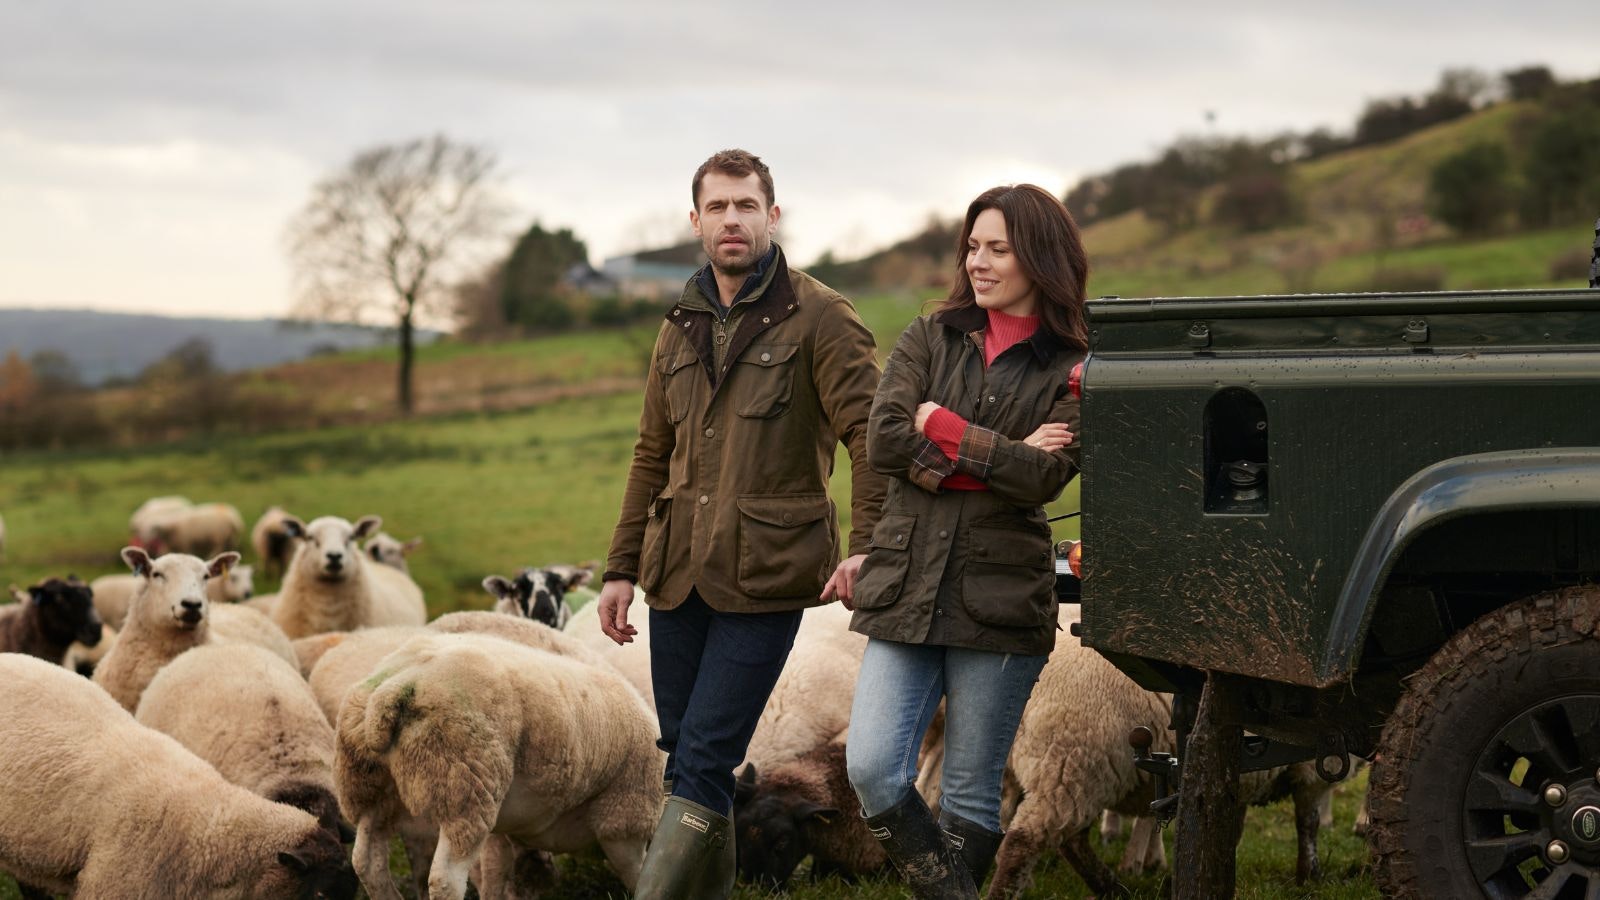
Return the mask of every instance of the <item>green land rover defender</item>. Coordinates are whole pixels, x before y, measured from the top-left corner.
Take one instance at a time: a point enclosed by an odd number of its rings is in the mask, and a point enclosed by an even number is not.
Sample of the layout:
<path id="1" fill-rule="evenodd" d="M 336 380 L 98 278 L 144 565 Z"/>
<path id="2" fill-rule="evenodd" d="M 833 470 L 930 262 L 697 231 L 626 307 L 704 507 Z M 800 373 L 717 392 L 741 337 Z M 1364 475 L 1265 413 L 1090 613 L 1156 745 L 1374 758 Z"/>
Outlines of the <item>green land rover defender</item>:
<path id="1" fill-rule="evenodd" d="M 1600 898 L 1600 290 L 1097 300 L 1090 303 L 1091 353 L 1082 372 L 1082 637 L 1144 687 L 1173 694 L 1183 760 L 1174 892 L 1211 898 L 1232 891 L 1233 811 L 1224 808 L 1238 771 L 1311 758 L 1329 780 L 1345 776 L 1352 756 L 1371 759 L 1369 844 L 1379 888 L 1393 898 Z"/>

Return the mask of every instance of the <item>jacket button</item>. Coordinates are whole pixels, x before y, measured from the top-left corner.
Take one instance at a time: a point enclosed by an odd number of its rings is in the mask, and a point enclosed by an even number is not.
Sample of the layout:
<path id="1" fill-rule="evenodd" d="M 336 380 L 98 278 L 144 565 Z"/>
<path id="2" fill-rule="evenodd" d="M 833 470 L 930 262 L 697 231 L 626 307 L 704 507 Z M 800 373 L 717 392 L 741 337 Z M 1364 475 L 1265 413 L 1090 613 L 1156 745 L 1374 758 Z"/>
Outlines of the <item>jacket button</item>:
<path id="1" fill-rule="evenodd" d="M 715 435 L 715 429 L 710 427 L 705 429 L 704 434 L 706 438 L 713 438 Z"/>
<path id="2" fill-rule="evenodd" d="M 680 307 L 680 309 L 674 309 L 673 314 L 675 316 L 680 316 L 682 311 Z"/>
<path id="3" fill-rule="evenodd" d="M 903 543 L 905 538 L 905 534 L 901 533 L 896 535 L 894 539 L 896 543 Z"/>
<path id="4" fill-rule="evenodd" d="M 782 522 L 785 524 L 790 524 L 792 521 L 792 515 L 789 513 L 784 513 L 781 517 Z"/>
<path id="5" fill-rule="evenodd" d="M 765 352 L 761 354 L 760 359 L 763 362 L 770 362 L 772 357 L 770 353 L 765 353 Z"/>
<path id="6" fill-rule="evenodd" d="M 935 611 L 935 616 L 942 616 L 942 608 L 936 606 Z"/>
<path id="7" fill-rule="evenodd" d="M 941 530 L 938 534 L 939 538 L 944 539 L 949 538 L 949 532 L 946 530 Z"/>
<path id="8" fill-rule="evenodd" d="M 997 397 L 994 395 L 990 395 L 987 399 L 988 403 L 993 403 L 997 402 Z"/>
<path id="9" fill-rule="evenodd" d="M 771 320 L 770 317 L 763 317 L 761 321 L 765 324 L 770 324 Z"/>
<path id="10" fill-rule="evenodd" d="M 703 494 L 699 496 L 698 501 L 700 505 L 707 505 L 709 502 L 709 496 Z"/>

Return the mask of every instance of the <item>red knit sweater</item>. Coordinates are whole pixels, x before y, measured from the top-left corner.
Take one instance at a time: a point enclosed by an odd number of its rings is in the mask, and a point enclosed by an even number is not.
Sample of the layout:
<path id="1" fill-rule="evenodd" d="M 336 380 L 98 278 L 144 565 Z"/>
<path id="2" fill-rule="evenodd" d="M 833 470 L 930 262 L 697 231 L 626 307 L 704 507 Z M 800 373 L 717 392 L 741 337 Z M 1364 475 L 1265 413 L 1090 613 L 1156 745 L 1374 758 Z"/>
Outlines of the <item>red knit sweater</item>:
<path id="1" fill-rule="evenodd" d="M 1004 351 L 1019 342 L 1030 337 L 1038 328 L 1039 316 L 1012 316 L 998 310 L 989 310 L 983 345 L 985 368 Z M 931 413 L 925 424 L 925 436 L 934 442 L 952 461 L 958 458 L 961 439 L 970 423 L 960 416 L 942 407 Z M 952 490 L 989 490 L 987 484 L 972 476 L 958 472 L 946 477 L 941 483 L 942 488 Z"/>

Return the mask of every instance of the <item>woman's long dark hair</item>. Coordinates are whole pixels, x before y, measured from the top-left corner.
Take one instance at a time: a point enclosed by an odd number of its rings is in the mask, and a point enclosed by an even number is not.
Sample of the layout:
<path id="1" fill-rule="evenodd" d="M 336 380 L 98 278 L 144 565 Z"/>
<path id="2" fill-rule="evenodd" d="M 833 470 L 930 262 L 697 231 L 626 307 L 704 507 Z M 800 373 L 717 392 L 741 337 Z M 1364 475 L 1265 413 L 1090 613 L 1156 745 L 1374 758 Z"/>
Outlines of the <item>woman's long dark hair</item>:
<path id="1" fill-rule="evenodd" d="M 1008 241 L 1022 271 L 1033 284 L 1039 297 L 1038 310 L 1042 324 L 1074 350 L 1087 349 L 1085 305 L 1089 264 L 1079 228 L 1062 202 L 1049 192 L 1033 184 L 994 187 L 979 195 L 969 206 L 959 239 L 955 283 L 939 310 L 959 309 L 976 305 L 975 293 L 966 266 L 968 245 L 977 217 L 988 208 L 1000 211 L 1006 224 Z"/>

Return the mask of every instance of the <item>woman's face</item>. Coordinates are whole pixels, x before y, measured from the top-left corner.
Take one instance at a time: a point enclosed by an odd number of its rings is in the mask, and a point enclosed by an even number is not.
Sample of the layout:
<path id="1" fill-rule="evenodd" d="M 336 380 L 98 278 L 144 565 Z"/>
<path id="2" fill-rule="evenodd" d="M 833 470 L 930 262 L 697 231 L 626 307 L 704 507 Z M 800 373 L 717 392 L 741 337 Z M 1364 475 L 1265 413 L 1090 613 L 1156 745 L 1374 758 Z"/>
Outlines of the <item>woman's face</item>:
<path id="1" fill-rule="evenodd" d="M 1037 297 L 1035 287 L 1023 272 L 1009 241 L 1005 218 L 998 209 L 983 210 L 976 218 L 969 238 L 966 259 L 966 271 L 972 283 L 977 305 L 985 309 L 996 310 L 1015 316 L 1030 316 L 1036 313 Z"/>

